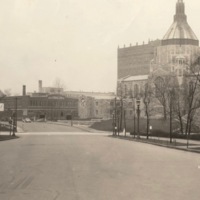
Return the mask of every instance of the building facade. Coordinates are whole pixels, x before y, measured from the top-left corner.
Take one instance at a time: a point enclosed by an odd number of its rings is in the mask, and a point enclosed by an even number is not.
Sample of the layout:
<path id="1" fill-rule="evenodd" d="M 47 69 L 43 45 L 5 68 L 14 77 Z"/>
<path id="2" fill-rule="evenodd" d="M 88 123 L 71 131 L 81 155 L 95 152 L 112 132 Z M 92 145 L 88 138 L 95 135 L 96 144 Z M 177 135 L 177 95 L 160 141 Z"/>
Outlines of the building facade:
<path id="1" fill-rule="evenodd" d="M 112 117 L 111 112 L 111 100 L 115 98 L 115 94 L 112 92 L 105 93 L 103 92 L 94 92 L 74 91 L 65 91 L 64 94 L 67 97 L 77 98 L 78 100 L 78 109 L 79 117 L 82 119 L 89 119 L 93 118 L 100 119 L 108 119 Z"/>
<path id="2" fill-rule="evenodd" d="M 7 120 L 8 118 L 13 116 L 13 114 L 17 112 L 17 117 L 18 119 L 22 119 L 28 117 L 32 119 L 33 120 L 43 119 L 52 120 L 64 120 L 68 119 L 72 117 L 74 118 L 78 118 L 78 101 L 77 99 L 69 98 L 64 97 L 66 96 L 58 95 L 40 94 L 36 95 L 35 93 L 35 96 L 30 96 L 26 95 L 22 96 L 12 96 L 1 99 L 1 103 L 4 103 L 4 112 L 1 112 L 1 118 Z"/>
<path id="3" fill-rule="evenodd" d="M 144 118 L 145 115 L 144 109 L 144 97 L 140 94 L 144 94 L 145 86 L 147 82 L 156 82 L 156 80 L 164 80 L 164 77 L 169 76 L 175 77 L 179 85 L 183 84 L 184 79 L 189 71 L 190 66 L 196 61 L 200 54 L 199 40 L 198 39 L 189 25 L 187 21 L 187 17 L 185 13 L 185 5 L 183 0 L 178 0 L 176 4 L 176 9 L 173 22 L 169 29 L 164 36 L 162 40 L 159 40 L 155 42 L 149 42 L 149 44 L 145 45 L 123 48 L 118 50 L 118 73 L 117 92 L 117 96 L 128 99 L 133 99 L 133 103 L 138 98 L 140 98 L 140 102 L 141 114 Z M 157 110 L 162 110 L 162 105 L 156 102 Z M 155 114 L 155 115 L 159 115 L 159 112 Z"/>
<path id="4" fill-rule="evenodd" d="M 149 74 L 150 70 L 149 65 L 150 63 L 154 58 L 156 47 L 160 45 L 160 40 L 156 40 L 158 41 L 149 41 L 149 43 L 147 44 L 138 45 L 138 44 L 135 46 L 126 47 L 122 48 L 118 48 L 118 79 L 123 78 L 128 76 L 145 75 Z"/>

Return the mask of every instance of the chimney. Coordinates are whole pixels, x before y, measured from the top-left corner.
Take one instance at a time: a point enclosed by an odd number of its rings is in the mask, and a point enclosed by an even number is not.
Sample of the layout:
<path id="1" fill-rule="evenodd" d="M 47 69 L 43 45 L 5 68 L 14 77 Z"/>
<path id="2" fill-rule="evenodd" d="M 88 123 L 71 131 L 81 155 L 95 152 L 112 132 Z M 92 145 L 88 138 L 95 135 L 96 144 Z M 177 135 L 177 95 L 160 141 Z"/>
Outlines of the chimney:
<path id="1" fill-rule="evenodd" d="M 23 94 L 21 95 L 26 96 L 26 85 L 23 85 Z"/>
<path id="2" fill-rule="evenodd" d="M 42 80 L 39 80 L 39 85 L 38 92 L 41 93 L 42 91 Z"/>

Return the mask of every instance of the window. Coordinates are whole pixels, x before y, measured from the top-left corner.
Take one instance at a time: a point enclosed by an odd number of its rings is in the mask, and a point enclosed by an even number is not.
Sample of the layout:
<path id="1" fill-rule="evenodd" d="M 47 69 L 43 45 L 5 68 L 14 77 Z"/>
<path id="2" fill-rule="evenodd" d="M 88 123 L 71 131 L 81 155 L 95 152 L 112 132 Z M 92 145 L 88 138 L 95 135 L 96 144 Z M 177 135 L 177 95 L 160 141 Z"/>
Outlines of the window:
<path id="1" fill-rule="evenodd" d="M 178 76 L 182 76 L 182 70 L 180 68 L 179 70 L 178 73 L 179 71 Z"/>
<path id="2" fill-rule="evenodd" d="M 133 105 L 132 102 L 129 102 L 128 105 L 130 107 L 134 106 Z"/>
<path id="3" fill-rule="evenodd" d="M 134 96 L 135 98 L 138 97 L 139 93 L 139 88 L 138 84 L 135 84 L 134 87 Z"/>

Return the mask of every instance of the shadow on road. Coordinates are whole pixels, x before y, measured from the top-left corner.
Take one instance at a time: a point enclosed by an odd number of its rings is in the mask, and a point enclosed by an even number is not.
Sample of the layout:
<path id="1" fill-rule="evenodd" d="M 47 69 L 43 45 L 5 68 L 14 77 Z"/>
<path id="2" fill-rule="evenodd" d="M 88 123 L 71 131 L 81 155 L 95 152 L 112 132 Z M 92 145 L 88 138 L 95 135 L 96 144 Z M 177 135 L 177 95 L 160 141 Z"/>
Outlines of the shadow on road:
<path id="1" fill-rule="evenodd" d="M 12 140 L 13 139 L 18 139 L 20 137 L 16 136 L 4 135 L 0 135 L 0 141 Z"/>

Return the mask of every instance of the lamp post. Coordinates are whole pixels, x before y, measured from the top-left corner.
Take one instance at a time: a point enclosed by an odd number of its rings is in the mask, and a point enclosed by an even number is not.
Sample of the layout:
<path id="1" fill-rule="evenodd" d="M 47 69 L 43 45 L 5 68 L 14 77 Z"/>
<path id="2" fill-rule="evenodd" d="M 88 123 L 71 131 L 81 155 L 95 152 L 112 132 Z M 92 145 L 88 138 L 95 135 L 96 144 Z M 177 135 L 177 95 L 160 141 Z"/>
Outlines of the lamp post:
<path id="1" fill-rule="evenodd" d="M 17 132 L 17 108 L 18 110 L 17 105 L 17 100 L 18 100 L 16 96 L 15 101 L 15 111 L 13 117 L 13 136 L 15 136 L 15 132 Z"/>
<path id="2" fill-rule="evenodd" d="M 115 128 L 114 117 L 114 111 L 112 114 L 112 124 L 113 134 L 113 136 L 115 132 Z"/>
<path id="3" fill-rule="evenodd" d="M 73 126 L 73 111 L 71 109 L 71 126 Z"/>
<path id="4" fill-rule="evenodd" d="M 124 108 L 124 114 L 123 112 L 124 116 L 124 125 L 125 137 L 126 135 L 126 110 Z"/>
<path id="5" fill-rule="evenodd" d="M 138 128 L 137 133 L 138 135 L 137 136 L 138 140 L 140 137 L 139 133 L 140 131 L 139 127 L 140 123 L 139 118 L 140 120 L 140 101 L 139 97 L 136 101 L 137 107 L 137 116 L 138 120 L 137 118 L 138 122 L 138 127 L 136 128 Z"/>
<path id="6" fill-rule="evenodd" d="M 120 129 L 119 125 L 120 127 L 120 114 L 117 115 L 117 122 L 118 120 L 117 124 L 118 122 L 117 129 L 117 135 L 119 136 Z"/>
<path id="7" fill-rule="evenodd" d="M 135 114 L 135 108 L 134 110 L 134 139 L 135 137 L 136 127 L 136 123 L 135 122 L 136 121 L 135 117 L 136 119 Z"/>
<path id="8" fill-rule="evenodd" d="M 146 109 L 147 125 L 147 140 L 149 137 L 149 108 L 150 98 L 149 97 L 145 97 L 144 100 L 145 105 Z"/>

